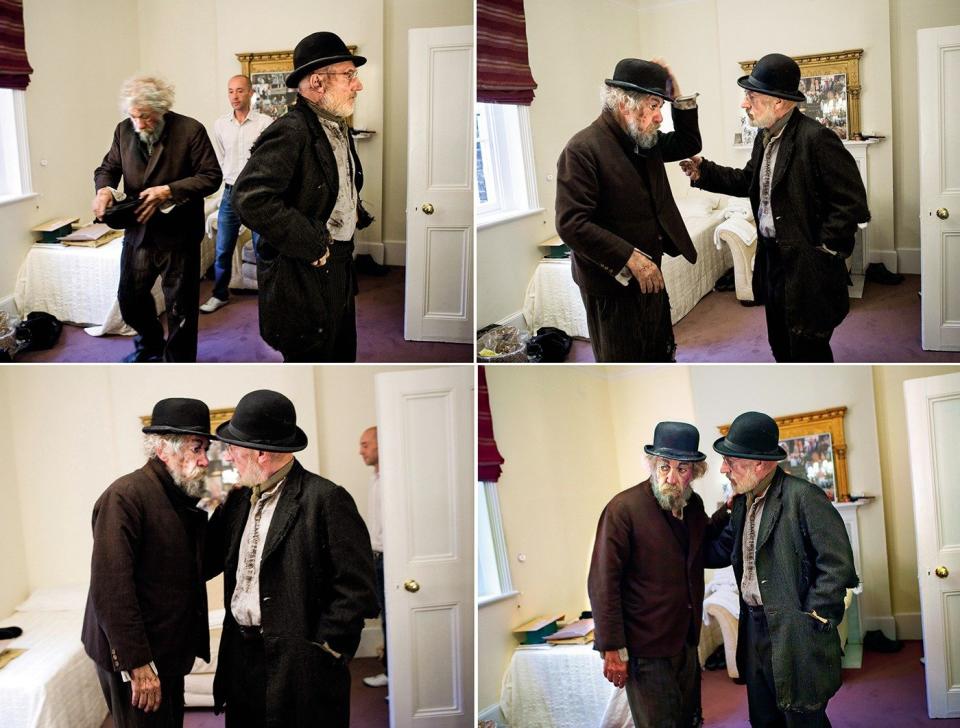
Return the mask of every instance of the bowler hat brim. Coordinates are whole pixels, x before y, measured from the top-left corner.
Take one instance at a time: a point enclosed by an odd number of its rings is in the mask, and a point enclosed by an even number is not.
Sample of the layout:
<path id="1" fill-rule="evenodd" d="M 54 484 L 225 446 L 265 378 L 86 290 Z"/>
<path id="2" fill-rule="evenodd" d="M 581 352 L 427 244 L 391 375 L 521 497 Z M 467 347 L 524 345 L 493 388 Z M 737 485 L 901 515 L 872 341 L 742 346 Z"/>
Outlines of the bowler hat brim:
<path id="1" fill-rule="evenodd" d="M 198 429 L 182 428 L 166 425 L 148 426 L 142 428 L 142 433 L 147 434 L 180 435 L 203 437 L 213 440 L 219 439 L 208 431 L 203 431 Z"/>
<path id="2" fill-rule="evenodd" d="M 233 427 L 231 421 L 227 421 L 219 426 L 216 431 L 216 438 L 228 444 L 250 449 L 271 452 L 297 452 L 306 448 L 308 439 L 304 431 L 298 427 L 295 427 L 295 432 L 287 438 L 268 441 L 251 439 L 249 436 Z"/>
<path id="3" fill-rule="evenodd" d="M 613 86 L 636 92 L 654 95 L 672 103 L 675 98 L 667 95 L 665 91 L 660 89 L 655 89 L 643 87 L 629 82 L 610 79 L 605 79 L 605 83 L 610 86 Z"/>
<path id="4" fill-rule="evenodd" d="M 112 229 L 120 230 L 140 224 L 137 219 L 136 211 L 142 203 L 142 200 L 134 197 L 130 197 L 122 201 L 115 202 L 109 207 L 105 211 L 101 219 L 102 222 Z"/>
<path id="5" fill-rule="evenodd" d="M 675 460 L 685 462 L 698 462 L 706 459 L 706 455 L 698 451 L 686 451 L 676 450 L 672 448 L 658 448 L 653 445 L 645 445 L 644 450 L 647 454 L 671 460 Z"/>
<path id="6" fill-rule="evenodd" d="M 751 460 L 774 461 L 780 461 L 786 459 L 787 455 L 786 451 L 778 445 L 776 449 L 771 451 L 761 452 L 752 451 L 744 448 L 732 442 L 725 437 L 721 437 L 714 442 L 713 449 L 720 454 L 725 456 Z"/>
<path id="7" fill-rule="evenodd" d="M 788 100 L 800 102 L 804 102 L 807 98 L 798 90 L 792 93 L 772 88 L 759 82 L 750 75 L 746 75 L 739 78 L 737 82 L 740 87 L 754 92 Z"/>
<path id="8" fill-rule="evenodd" d="M 287 88 L 296 88 L 303 77 L 312 71 L 325 66 L 331 65 L 345 61 L 352 61 L 357 68 L 363 65 L 368 61 L 365 57 L 348 53 L 347 54 L 335 55 L 311 60 L 295 69 L 288 75 L 285 81 Z"/>

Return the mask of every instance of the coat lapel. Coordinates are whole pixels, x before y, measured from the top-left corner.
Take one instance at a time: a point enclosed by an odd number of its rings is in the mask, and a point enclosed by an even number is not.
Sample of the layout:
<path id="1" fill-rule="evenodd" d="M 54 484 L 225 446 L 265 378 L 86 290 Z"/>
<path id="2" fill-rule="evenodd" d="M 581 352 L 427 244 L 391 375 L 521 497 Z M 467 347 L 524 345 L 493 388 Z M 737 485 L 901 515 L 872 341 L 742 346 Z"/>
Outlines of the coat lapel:
<path id="1" fill-rule="evenodd" d="M 793 115 L 787 123 L 780 140 L 776 163 L 771 183 L 771 190 L 775 188 L 784 177 L 792 156 L 795 144 L 796 132 L 798 121 L 795 117 L 802 112 L 795 108 Z"/>
<path id="2" fill-rule="evenodd" d="M 296 464 L 286 478 L 270 526 L 264 546 L 261 563 L 265 563 L 272 553 L 284 539 L 295 520 L 300 508 L 300 497 L 302 489 L 302 480 L 303 470 Z"/>
<path id="3" fill-rule="evenodd" d="M 231 522 L 224 524 L 230 535 L 230 542 L 227 549 L 225 559 L 225 570 L 231 574 L 235 574 L 239 559 L 239 550 L 245 525 L 249 517 L 250 505 L 250 488 L 245 487 L 230 495 L 238 499 L 238 504 L 235 511 L 232 515 Z"/>
<path id="4" fill-rule="evenodd" d="M 781 513 L 782 507 L 782 475 L 779 469 L 768 490 L 763 510 L 760 527 L 755 549 L 757 554 L 769 538 Z"/>

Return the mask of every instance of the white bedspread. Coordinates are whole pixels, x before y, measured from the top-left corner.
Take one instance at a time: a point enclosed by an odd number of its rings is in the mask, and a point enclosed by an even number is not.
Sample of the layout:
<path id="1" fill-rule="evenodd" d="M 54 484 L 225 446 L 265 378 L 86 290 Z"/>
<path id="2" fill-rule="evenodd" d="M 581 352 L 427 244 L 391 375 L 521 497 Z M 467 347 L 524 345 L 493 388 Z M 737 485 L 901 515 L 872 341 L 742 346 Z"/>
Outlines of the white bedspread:
<path id="1" fill-rule="evenodd" d="M 67 611 L 17 612 L 0 622 L 0 626 L 18 625 L 25 633 L 9 644 L 8 648 L 26 648 L 26 651 L 0 670 L 0 724 L 5 728 L 100 728 L 107 714 L 107 708 L 97 678 L 94 663 L 85 653 L 80 640 L 83 612 L 78 610 Z"/>

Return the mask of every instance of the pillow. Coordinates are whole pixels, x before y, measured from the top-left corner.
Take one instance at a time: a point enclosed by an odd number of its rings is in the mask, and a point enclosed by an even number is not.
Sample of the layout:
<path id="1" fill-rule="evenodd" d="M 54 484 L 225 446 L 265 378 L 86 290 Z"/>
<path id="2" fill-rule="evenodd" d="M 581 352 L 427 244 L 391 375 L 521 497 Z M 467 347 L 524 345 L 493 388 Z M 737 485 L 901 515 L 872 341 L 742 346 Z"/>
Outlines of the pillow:
<path id="1" fill-rule="evenodd" d="M 51 587 L 34 590 L 26 600 L 15 608 L 17 612 L 39 612 L 83 610 L 85 607 L 88 589 L 88 585 L 70 585 L 66 586 Z"/>
<path id="2" fill-rule="evenodd" d="M 677 200 L 677 205 L 682 215 L 701 216 L 707 216 L 717 209 L 719 202 L 719 196 L 709 193 L 691 192 L 689 195 L 683 198 Z"/>

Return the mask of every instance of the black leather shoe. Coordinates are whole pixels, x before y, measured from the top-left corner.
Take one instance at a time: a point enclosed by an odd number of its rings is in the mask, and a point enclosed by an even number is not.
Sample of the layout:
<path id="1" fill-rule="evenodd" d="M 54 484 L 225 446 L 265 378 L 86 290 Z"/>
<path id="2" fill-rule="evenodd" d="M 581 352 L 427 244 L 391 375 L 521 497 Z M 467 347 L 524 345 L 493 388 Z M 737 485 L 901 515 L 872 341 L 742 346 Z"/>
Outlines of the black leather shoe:
<path id="1" fill-rule="evenodd" d="M 905 280 L 903 275 L 890 272 L 883 263 L 870 263 L 865 272 L 865 276 L 866 280 L 886 285 L 894 285 L 902 283 Z"/>
<path id="2" fill-rule="evenodd" d="M 126 363 L 141 363 L 158 362 L 162 361 L 162 356 L 157 354 L 152 354 L 145 350 L 139 349 L 141 350 L 135 350 L 121 359 L 121 362 Z"/>

